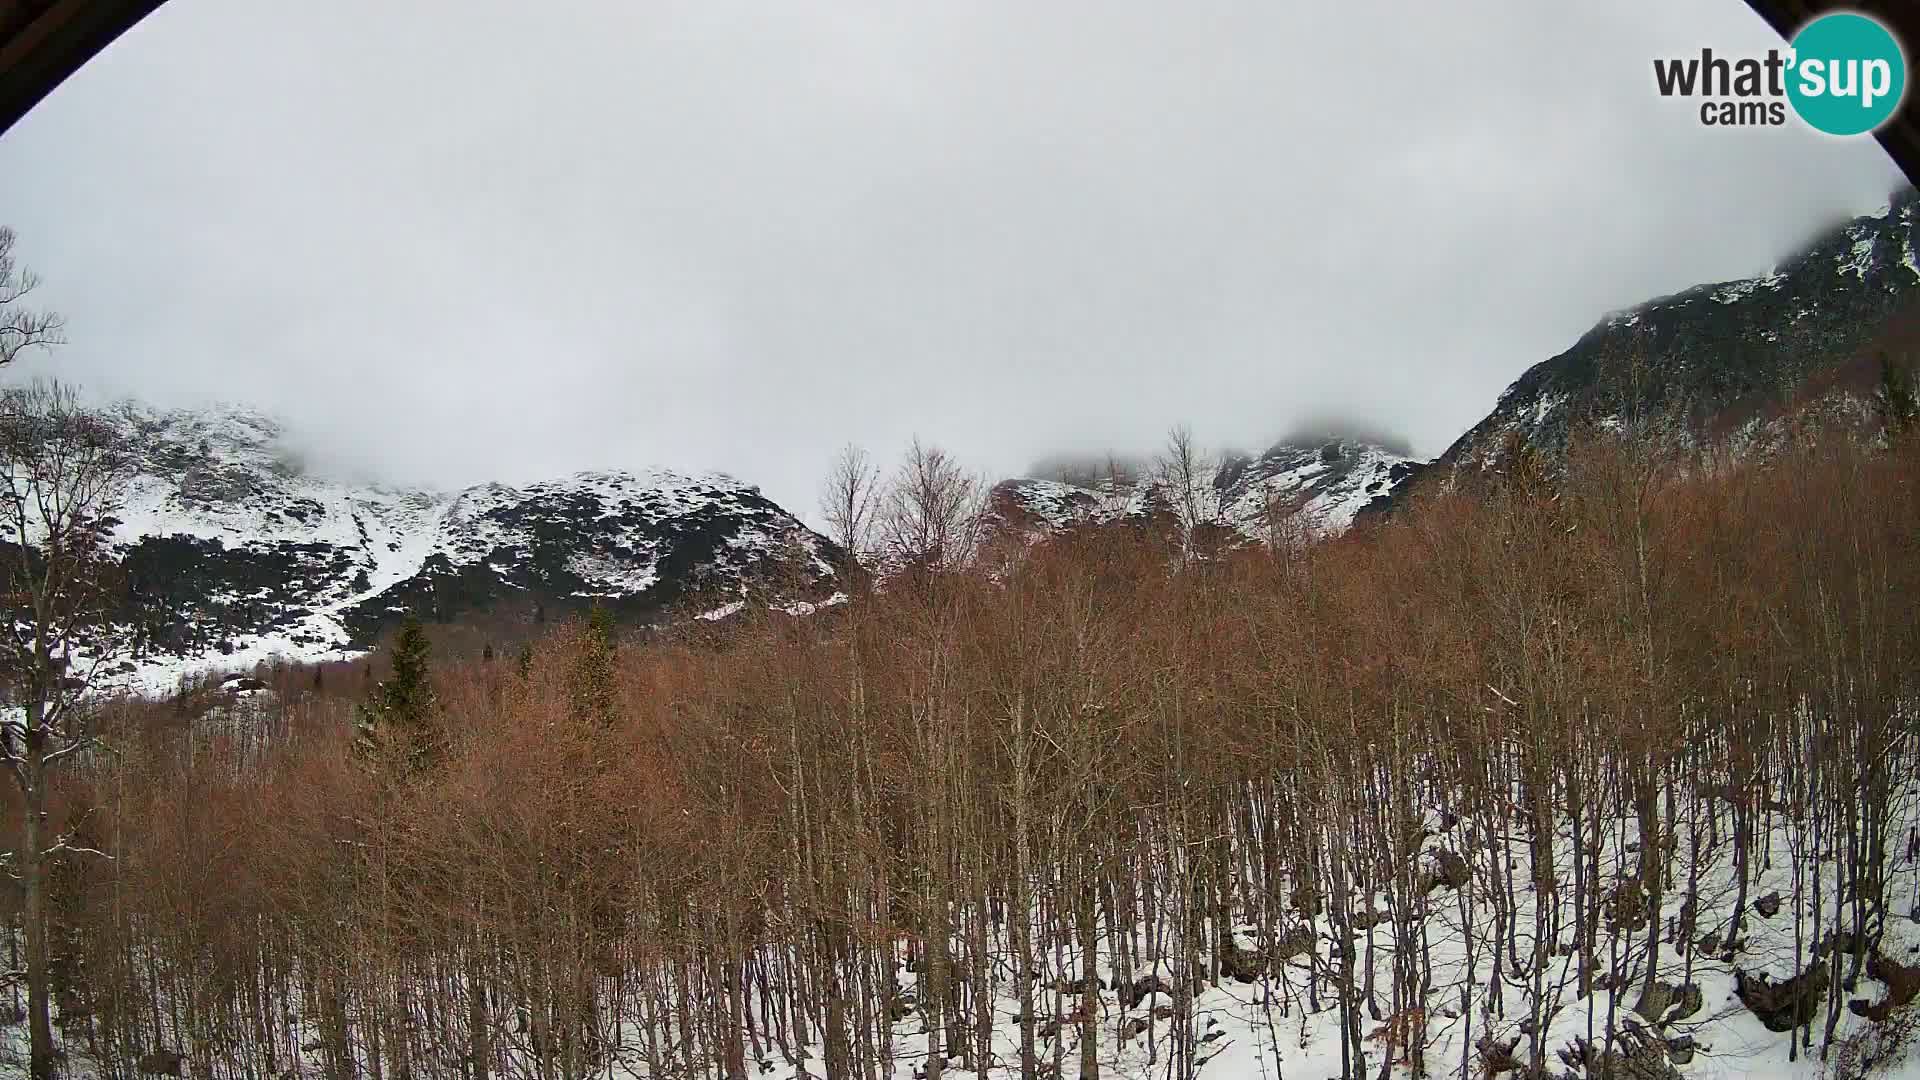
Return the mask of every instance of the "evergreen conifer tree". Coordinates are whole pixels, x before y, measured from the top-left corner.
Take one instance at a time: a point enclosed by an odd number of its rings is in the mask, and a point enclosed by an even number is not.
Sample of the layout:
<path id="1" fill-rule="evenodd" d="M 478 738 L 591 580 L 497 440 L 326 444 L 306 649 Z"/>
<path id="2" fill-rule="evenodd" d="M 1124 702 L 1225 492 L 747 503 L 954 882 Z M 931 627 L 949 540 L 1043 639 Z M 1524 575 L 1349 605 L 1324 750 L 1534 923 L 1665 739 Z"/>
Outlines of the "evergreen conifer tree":
<path id="1" fill-rule="evenodd" d="M 614 646 L 612 616 L 596 603 L 589 613 L 575 666 L 572 694 L 576 716 L 602 727 L 611 727 L 614 719 Z"/>
<path id="2" fill-rule="evenodd" d="M 409 764 L 420 765 L 435 755 L 437 738 L 432 721 L 435 699 L 431 683 L 429 658 L 431 644 L 419 619 L 411 614 L 404 621 L 393 646 L 393 672 L 390 678 L 377 685 L 362 708 L 359 723 L 359 744 L 368 752 L 385 747 L 403 749 Z"/>
<path id="3" fill-rule="evenodd" d="M 1880 356 L 1880 406 L 1884 428 L 1889 438 L 1896 438 L 1912 431 L 1920 417 L 1920 402 L 1917 398 L 1912 368 L 1909 362 L 1893 359 L 1883 352 Z"/>
<path id="4" fill-rule="evenodd" d="M 433 692 L 429 679 L 429 655 L 431 646 L 421 621 L 410 615 L 403 623 L 395 642 L 392 677 L 380 685 L 380 695 L 383 708 L 389 719 L 416 730 L 424 727 L 433 704 Z"/>

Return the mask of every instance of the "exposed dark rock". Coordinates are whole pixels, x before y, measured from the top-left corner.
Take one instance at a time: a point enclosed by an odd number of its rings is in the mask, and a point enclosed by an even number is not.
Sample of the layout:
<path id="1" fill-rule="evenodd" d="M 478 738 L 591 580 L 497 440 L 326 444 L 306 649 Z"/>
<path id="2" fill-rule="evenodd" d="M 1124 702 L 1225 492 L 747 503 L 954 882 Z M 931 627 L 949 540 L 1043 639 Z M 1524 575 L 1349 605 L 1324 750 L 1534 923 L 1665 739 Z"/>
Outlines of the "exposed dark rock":
<path id="1" fill-rule="evenodd" d="M 1150 973 L 1137 978 L 1132 984 L 1122 987 L 1119 995 L 1122 1008 L 1131 1008 L 1149 999 L 1155 994 L 1172 995 L 1172 989 L 1156 974 Z"/>
<path id="2" fill-rule="evenodd" d="M 1701 987 L 1695 983 L 1684 983 L 1676 987 L 1673 996 L 1673 1004 L 1662 1020 L 1662 1024 L 1669 1024 L 1688 1019 L 1698 1014 L 1704 1007 L 1704 994 Z"/>
<path id="3" fill-rule="evenodd" d="M 1219 949 L 1219 962 L 1221 974 L 1244 984 L 1251 984 L 1259 980 L 1267 971 L 1267 960 L 1260 950 L 1241 948 L 1231 933 L 1223 934 Z"/>
<path id="4" fill-rule="evenodd" d="M 1762 973 L 1749 974 L 1738 969 L 1734 971 L 1736 996 L 1770 1031 L 1785 1032 L 1810 1023 L 1818 1012 L 1828 985 L 1827 966 L 1817 961 L 1805 971 L 1781 982 L 1772 982 Z"/>
<path id="5" fill-rule="evenodd" d="M 1458 890 L 1465 888 L 1471 882 L 1471 869 L 1465 859 L 1456 853 L 1444 848 L 1432 848 L 1427 850 L 1427 865 L 1422 887 L 1423 894 L 1429 894 L 1442 887 Z"/>
<path id="6" fill-rule="evenodd" d="M 1371 441 L 1304 434 L 1278 442 L 1256 458 L 1239 453 L 1225 458 L 1209 473 L 1210 502 L 1218 502 L 1218 519 L 1197 523 L 1191 539 L 1196 550 L 1215 551 L 1246 543 L 1269 542 L 1279 528 L 1307 537 L 1343 532 L 1362 509 L 1414 474 L 1404 451 Z M 1095 529 L 1121 525 L 1173 543 L 1181 517 L 1164 479 L 1132 476 L 1109 479 L 1076 474 L 1072 479 L 1011 479 L 996 485 L 989 494 L 989 534 L 1019 541 L 1077 535 Z"/>
<path id="7" fill-rule="evenodd" d="M 1351 915 L 1350 923 L 1355 929 L 1366 930 L 1388 921 L 1391 917 L 1388 913 L 1367 907 Z"/>
<path id="8" fill-rule="evenodd" d="M 1890 1019 L 1896 1010 L 1910 1005 L 1920 993 L 1920 967 L 1911 966 L 1892 960 L 1876 949 L 1868 958 L 1866 970 L 1868 975 L 1885 983 L 1888 989 L 1886 998 L 1877 1003 L 1858 998 L 1849 1002 L 1849 1008 L 1856 1014 L 1878 1023 L 1883 1023 Z"/>
<path id="9" fill-rule="evenodd" d="M 1651 431 L 1688 439 L 1731 439 L 1736 446 L 1762 447 L 1778 436 L 1787 415 L 1857 424 L 1866 415 L 1859 406 L 1873 393 L 1876 349 L 1902 349 L 1914 339 L 1920 314 L 1920 277 L 1911 254 L 1920 247 L 1920 199 L 1910 187 L 1896 195 L 1888 212 L 1835 227 L 1766 275 L 1735 282 L 1705 284 L 1605 317 L 1563 353 L 1534 365 L 1510 385 L 1487 416 L 1452 444 L 1431 467 L 1410 466 L 1416 473 L 1364 513 L 1388 511 L 1425 486 L 1500 475 L 1524 452 L 1556 467 L 1577 428 L 1639 423 Z"/>
<path id="10" fill-rule="evenodd" d="M 561 614 L 598 605 L 629 622 L 655 621 L 678 609 L 716 607 L 752 591 L 780 603 L 824 599 L 837 589 L 845 555 L 752 487 L 722 476 L 690 477 L 664 473 L 588 473 L 528 486 L 483 485 L 458 492 L 400 491 L 307 475 L 278 448 L 282 433 L 274 420 L 245 410 L 154 412 L 135 406 L 117 413 L 140 457 L 114 536 L 125 584 L 110 631 L 135 664 L 197 658 L 216 666 L 222 657 L 256 652 L 263 638 L 297 658 L 335 657 L 342 648 L 365 648 L 405 612 L 438 622 L 481 612 L 519 619 L 530 609 Z"/>
<path id="11" fill-rule="evenodd" d="M 1518 1036 L 1499 1040 L 1483 1033 L 1474 1045 L 1480 1056 L 1481 1076 L 1490 1077 L 1521 1069 L 1523 1065 L 1514 1052 L 1519 1042 Z"/>

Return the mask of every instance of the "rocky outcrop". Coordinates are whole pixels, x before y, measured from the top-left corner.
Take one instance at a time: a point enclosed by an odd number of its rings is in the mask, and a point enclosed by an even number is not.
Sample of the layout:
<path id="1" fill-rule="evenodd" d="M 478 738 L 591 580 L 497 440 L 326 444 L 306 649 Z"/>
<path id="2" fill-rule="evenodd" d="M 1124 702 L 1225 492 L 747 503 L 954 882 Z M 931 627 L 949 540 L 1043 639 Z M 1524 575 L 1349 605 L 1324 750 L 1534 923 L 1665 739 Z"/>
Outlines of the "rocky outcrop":
<path id="1" fill-rule="evenodd" d="M 1528 369 L 1503 392 L 1492 411 L 1429 465 L 1412 464 L 1370 513 L 1402 505 L 1411 492 L 1503 471 L 1516 453 L 1529 452 L 1547 463 L 1557 462 L 1579 429 L 1637 430 L 1639 437 L 1664 437 L 1686 445 L 1715 441 L 1740 452 L 1763 451 L 1782 440 L 1793 422 L 1872 423 L 1882 354 L 1910 355 L 1920 346 L 1920 196 L 1906 188 L 1882 211 L 1834 228 L 1766 274 L 1743 280 L 1705 284 L 1605 317 L 1565 351 Z"/>
<path id="2" fill-rule="evenodd" d="M 1819 1010 L 1828 986 L 1827 964 L 1816 961 L 1806 970 L 1783 981 L 1774 982 L 1763 973 L 1749 973 L 1735 969 L 1735 993 L 1743 1004 L 1771 1031 L 1786 1032 L 1810 1023 Z"/>

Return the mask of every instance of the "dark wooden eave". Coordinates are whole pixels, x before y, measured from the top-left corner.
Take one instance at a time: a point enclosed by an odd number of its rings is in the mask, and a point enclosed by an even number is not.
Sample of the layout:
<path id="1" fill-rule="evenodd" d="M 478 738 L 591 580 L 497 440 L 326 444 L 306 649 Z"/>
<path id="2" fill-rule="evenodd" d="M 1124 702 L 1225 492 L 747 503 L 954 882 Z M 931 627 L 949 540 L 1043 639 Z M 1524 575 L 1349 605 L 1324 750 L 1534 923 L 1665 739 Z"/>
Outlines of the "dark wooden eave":
<path id="1" fill-rule="evenodd" d="M 8 129 L 72 73 L 161 4 L 162 0 L 0 0 L 0 134 Z"/>

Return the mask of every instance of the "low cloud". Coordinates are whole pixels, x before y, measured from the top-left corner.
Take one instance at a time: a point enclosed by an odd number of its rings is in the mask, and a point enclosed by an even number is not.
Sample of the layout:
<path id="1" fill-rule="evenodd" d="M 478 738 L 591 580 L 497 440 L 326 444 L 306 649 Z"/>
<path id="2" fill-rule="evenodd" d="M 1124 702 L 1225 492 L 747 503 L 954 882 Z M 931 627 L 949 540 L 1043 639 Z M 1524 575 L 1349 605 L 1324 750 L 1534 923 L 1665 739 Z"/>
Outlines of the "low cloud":
<path id="1" fill-rule="evenodd" d="M 1309 417 L 1356 415 L 1435 455 L 1528 366 L 1568 347 L 1600 314 L 1697 283 L 1755 274 L 1822 223 L 1880 203 L 1897 176 L 1876 144 L 1787 129 L 1711 131 L 1652 87 L 1652 57 L 1767 47 L 1778 38 L 1738 0 L 1639 0 L 1583 7 L 1510 0 L 1471 8 L 1372 0 L 1327 8 L 1138 0 L 772 7 L 746 0 L 462 4 L 457 20 L 432 5 L 196 0 L 166 4 L 0 139 L 0 210 L 71 324 L 71 345 L 33 366 L 166 405 L 237 398 L 287 415 L 312 466 L 446 485 L 641 464 L 731 471 L 805 513 L 836 447 L 854 440 L 885 460 L 919 434 L 989 474 L 1010 475 L 1059 446 L 1156 446 L 1169 424 L 1189 423 L 1201 444 L 1257 446 Z"/>

